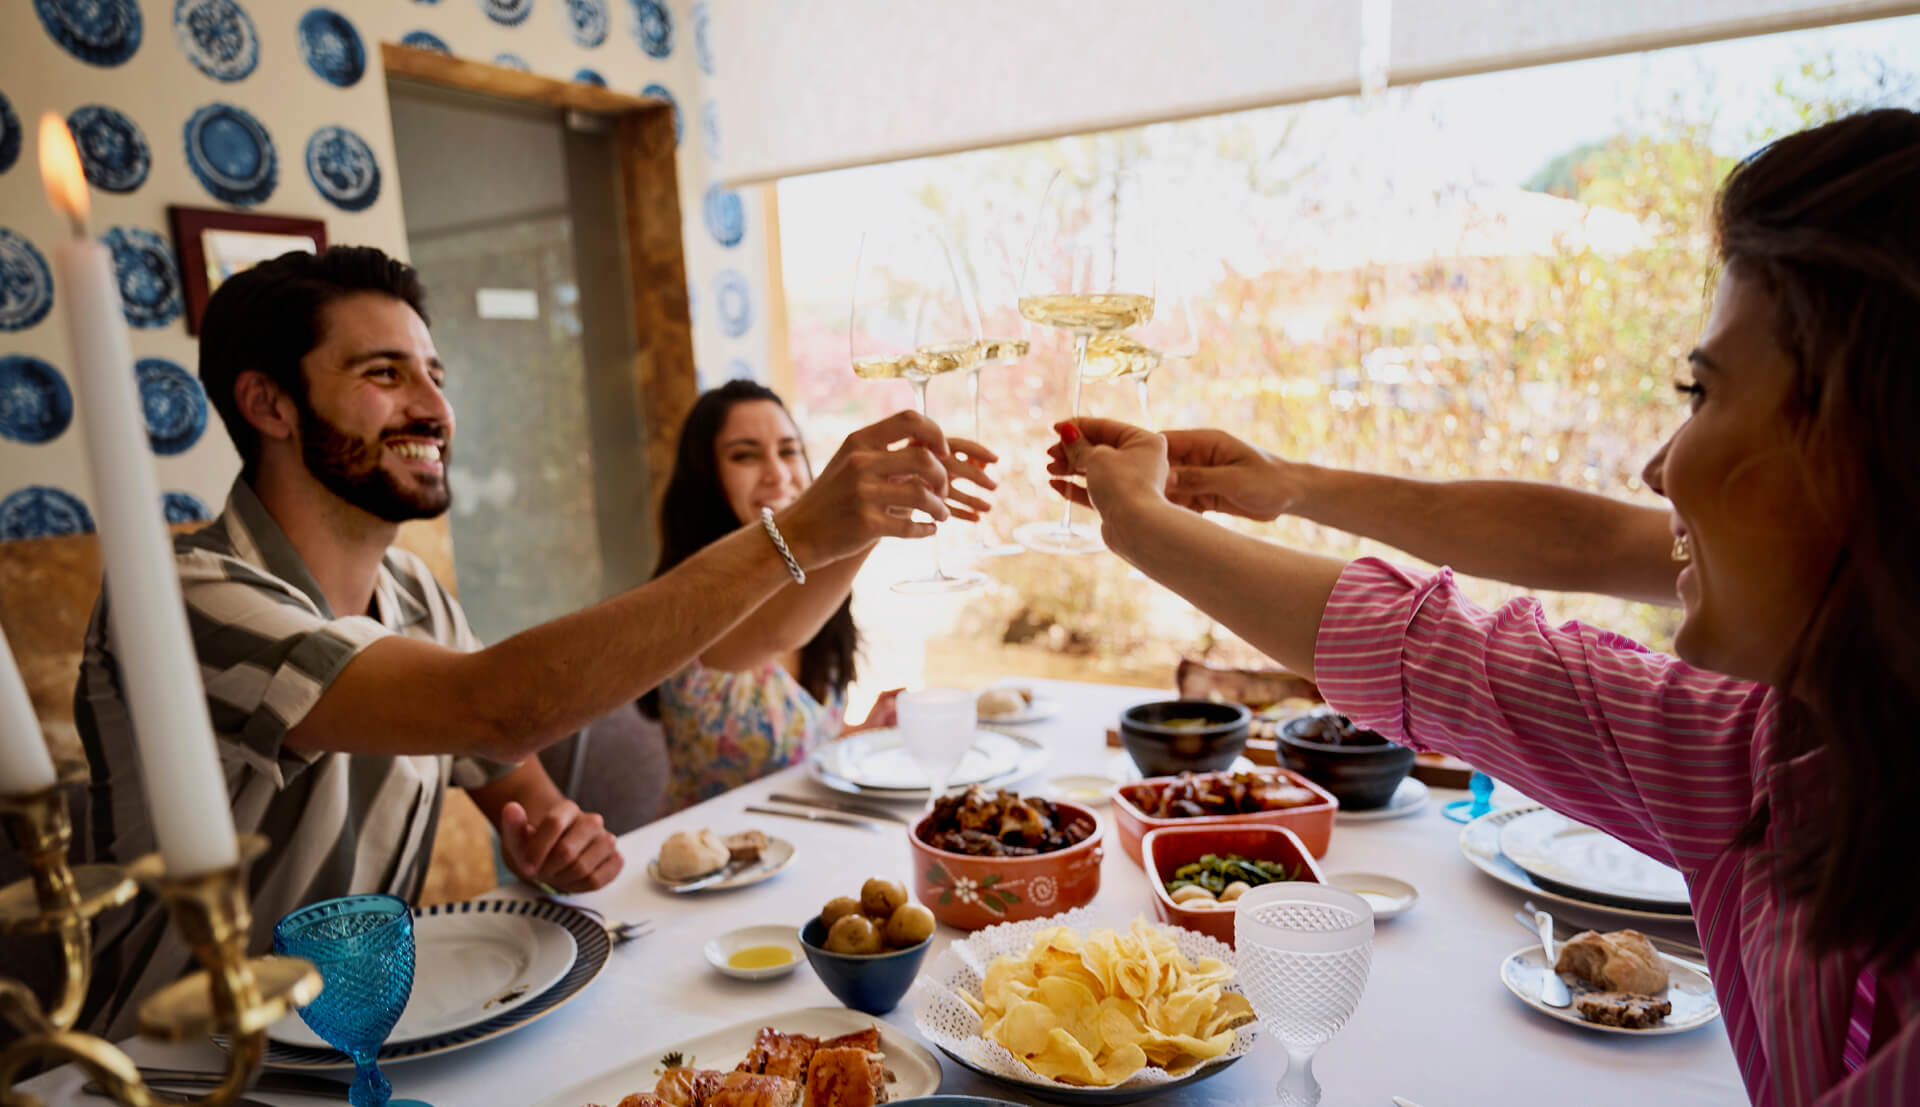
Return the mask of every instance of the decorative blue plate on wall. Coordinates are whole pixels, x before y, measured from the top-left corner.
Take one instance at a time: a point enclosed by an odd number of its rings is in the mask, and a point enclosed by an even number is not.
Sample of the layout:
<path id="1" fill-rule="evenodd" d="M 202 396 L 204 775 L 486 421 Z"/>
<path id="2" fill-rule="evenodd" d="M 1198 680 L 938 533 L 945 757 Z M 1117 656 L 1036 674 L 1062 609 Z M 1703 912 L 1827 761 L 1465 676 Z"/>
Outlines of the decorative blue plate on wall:
<path id="1" fill-rule="evenodd" d="M 424 30 L 415 30 L 404 35 L 401 40 L 402 45 L 449 55 L 452 53 L 447 43 L 437 35 Z"/>
<path id="2" fill-rule="evenodd" d="M 0 435 L 26 444 L 43 444 L 59 436 L 70 425 L 73 414 L 72 394 L 62 375 L 50 364 L 36 357 L 16 354 L 0 357 Z"/>
<path id="3" fill-rule="evenodd" d="M 530 72 L 530 64 L 518 55 L 508 52 L 504 52 L 495 56 L 493 60 L 495 65 L 523 72 Z"/>
<path id="4" fill-rule="evenodd" d="M 367 60 L 364 43 L 350 20 L 338 12 L 322 7 L 315 7 L 304 14 L 298 25 L 298 35 L 302 57 L 311 70 L 322 79 L 338 87 L 349 87 L 357 83 L 364 74 Z"/>
<path id="5" fill-rule="evenodd" d="M 176 491 L 170 491 L 162 494 L 162 510 L 166 524 L 173 525 L 207 521 L 212 517 L 206 506 L 201 500 L 189 493 Z"/>
<path id="6" fill-rule="evenodd" d="M 44 258 L 28 240 L 7 228 L 0 227 L 0 331 L 18 331 L 36 325 L 48 314 L 53 298 L 52 277 Z"/>
<path id="7" fill-rule="evenodd" d="M 709 76 L 713 75 L 714 65 L 709 35 L 710 16 L 708 4 L 704 0 L 700 0 L 693 5 L 691 10 L 694 50 L 696 65 L 702 73 Z"/>
<path id="8" fill-rule="evenodd" d="M 532 0 L 478 0 L 481 10 L 494 22 L 507 26 L 517 26 L 526 19 L 532 8 Z"/>
<path id="9" fill-rule="evenodd" d="M 739 245 L 744 235 L 744 205 L 736 191 L 714 183 L 707 189 L 703 201 L 703 218 L 708 231 L 721 246 L 730 248 Z"/>
<path id="10" fill-rule="evenodd" d="M 117 110 L 101 105 L 86 105 L 69 114 L 67 122 L 77 145 L 85 177 L 92 186 L 108 192 L 128 193 L 136 190 L 146 181 L 151 163 L 151 153 L 143 133 L 133 121 Z"/>
<path id="11" fill-rule="evenodd" d="M 564 0 L 570 35 L 575 43 L 581 46 L 591 48 L 600 46 L 608 35 L 609 23 L 608 12 L 605 0 Z"/>
<path id="12" fill-rule="evenodd" d="M 637 42 L 648 55 L 657 59 L 663 59 L 669 56 L 673 47 L 673 25 L 671 13 L 662 0 L 631 0 L 635 22 L 634 33 Z"/>
<path id="13" fill-rule="evenodd" d="M 317 191 L 331 203 L 345 211 L 355 212 L 364 210 L 378 199 L 381 181 L 380 170 L 376 158 L 367 143 L 353 131 L 336 125 L 318 129 L 309 140 L 305 153 L 307 172 Z"/>
<path id="14" fill-rule="evenodd" d="M 209 401 L 198 379 L 174 362 L 160 358 L 142 358 L 135 365 L 136 379 L 149 441 L 154 453 L 164 456 L 177 455 L 192 447 L 202 436 L 207 424 Z"/>
<path id="15" fill-rule="evenodd" d="M 277 166 L 274 146 L 264 126 L 244 109 L 228 104 L 214 103 L 197 110 L 185 125 L 184 136 L 189 167 L 207 190 L 218 199 L 239 206 L 249 206 L 267 200 L 277 184 Z"/>
<path id="16" fill-rule="evenodd" d="M 739 271 L 730 268 L 721 271 L 716 278 L 714 291 L 717 311 L 722 332 L 728 337 L 737 338 L 746 334 L 752 325 L 751 295 L 749 283 Z"/>
<path id="17" fill-rule="evenodd" d="M 95 528 L 90 512 L 81 500 L 59 488 L 43 485 L 30 485 L 17 490 L 0 501 L 0 540 L 40 538 L 92 532 Z"/>
<path id="18" fill-rule="evenodd" d="M 188 59 L 207 76 L 225 82 L 239 81 L 253 72 L 259 61 L 259 40 L 252 21 L 234 0 L 177 0 L 173 17 L 175 36 Z"/>
<path id="19" fill-rule="evenodd" d="M 676 147 L 682 138 L 684 129 L 682 114 L 677 100 L 665 86 L 657 83 L 650 83 L 641 90 L 642 97 L 656 98 L 666 102 L 672 111 L 675 130 Z"/>
<path id="20" fill-rule="evenodd" d="M 604 77 L 596 71 L 590 68 L 580 68 L 573 76 L 573 82 L 604 88 L 608 86 Z"/>
<path id="21" fill-rule="evenodd" d="M 6 96 L 0 93 L 0 173 L 6 172 L 15 162 L 20 152 L 22 143 L 22 128 L 19 120 Z"/>
<path id="22" fill-rule="evenodd" d="M 100 238 L 111 252 L 125 319 L 131 326 L 142 328 L 158 328 L 170 324 L 183 313 L 182 285 L 171 250 L 161 235 L 141 228 L 113 227 Z"/>
<path id="23" fill-rule="evenodd" d="M 35 9 L 47 33 L 57 44 L 84 62 L 101 67 L 119 66 L 136 52 L 142 40 L 143 25 L 140 12 L 134 0 L 34 0 Z"/>

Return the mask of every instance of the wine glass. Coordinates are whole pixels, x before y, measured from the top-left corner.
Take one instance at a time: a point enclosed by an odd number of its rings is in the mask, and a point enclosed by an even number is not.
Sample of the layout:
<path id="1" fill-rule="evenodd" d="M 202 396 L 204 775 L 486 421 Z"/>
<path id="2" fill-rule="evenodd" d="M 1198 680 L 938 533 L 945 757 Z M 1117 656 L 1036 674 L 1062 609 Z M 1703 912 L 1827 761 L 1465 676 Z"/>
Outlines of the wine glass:
<path id="1" fill-rule="evenodd" d="M 1075 360 L 1071 391 L 1071 416 L 1077 420 L 1090 343 L 1111 338 L 1154 317 L 1156 263 L 1151 232 L 1152 215 L 1138 173 L 1117 170 L 1083 178 L 1062 170 L 1054 175 L 1046 188 L 1022 272 L 1018 305 L 1020 314 L 1031 323 L 1068 330 L 1074 340 Z M 1096 527 L 1074 523 L 1074 503 L 1067 499 L 1058 523 L 1034 521 L 1015 529 L 1016 540 L 1031 550 L 1055 553 L 1088 553 L 1104 548 Z"/>
<path id="2" fill-rule="evenodd" d="M 1156 303 L 1153 317 L 1126 334 L 1099 337 L 1090 342 L 1089 363 L 1096 358 L 1094 347 L 1104 341 L 1131 342 L 1136 349 L 1124 352 L 1106 369 L 1108 379 L 1127 380 L 1135 383 L 1143 427 L 1150 429 L 1154 426 L 1148 384 L 1151 373 L 1169 363 L 1191 359 L 1198 351 L 1198 330 L 1187 283 L 1163 263 L 1158 272 Z M 1086 374 L 1086 379 L 1096 379 L 1092 374 Z"/>
<path id="3" fill-rule="evenodd" d="M 1466 823 L 1490 813 L 1493 809 L 1491 802 L 1494 782 L 1490 775 L 1475 769 L 1469 781 L 1470 800 L 1458 800 L 1446 804 L 1442 810 L 1443 815 L 1451 821 Z"/>
<path id="4" fill-rule="evenodd" d="M 1265 1030 L 1285 1047 L 1290 1061 L 1277 1093 L 1282 1107 L 1314 1107 L 1320 1100 L 1320 1087 L 1311 1070 L 1312 1054 L 1343 1027 L 1356 1009 L 1369 974 L 1373 939 L 1373 913 L 1365 901 L 1355 894 L 1327 886 L 1301 882 L 1267 884 L 1242 894 L 1235 913 L 1236 976 Z"/>
<path id="5" fill-rule="evenodd" d="M 849 328 L 849 351 L 854 375 L 867 380 L 904 379 L 912 386 L 920 414 L 928 415 L 927 386 L 932 377 L 976 365 L 983 354 L 977 309 L 963 284 L 952 251 L 943 236 L 931 227 L 917 225 L 868 231 L 861 238 L 856 265 Z M 893 590 L 908 594 L 938 594 L 972 590 L 985 581 L 985 575 L 972 570 L 950 571 L 943 565 L 938 531 L 931 541 L 931 572 L 893 582 Z"/>
<path id="6" fill-rule="evenodd" d="M 897 723 L 905 750 L 927 777 L 929 792 L 927 804 L 928 810 L 944 792 L 951 777 L 970 751 L 977 723 L 976 700 L 973 691 L 956 688 L 930 688 L 902 693 L 896 699 Z"/>
<path id="7" fill-rule="evenodd" d="M 319 997 L 298 1012 L 311 1031 L 353 1059 L 357 1073 L 347 1095 L 352 1107 L 429 1107 L 418 1100 L 391 1100 L 392 1086 L 376 1065 L 378 1053 L 407 1004 L 414 978 L 415 950 L 411 913 L 405 902 L 388 894 L 362 894 L 326 900 L 293 911 L 273 927 L 274 952 L 306 959 L 317 965 L 325 984 Z"/>
<path id="8" fill-rule="evenodd" d="M 1031 345 L 1026 333 L 1028 324 L 1017 312 L 1017 288 L 1000 239 L 994 235 L 990 242 L 976 236 L 964 247 L 956 247 L 964 293 L 971 298 L 983 326 L 979 358 L 966 368 L 971 411 L 970 434 L 976 442 L 984 439 L 981 412 L 981 371 L 992 365 L 1017 363 L 1028 355 Z M 984 515 L 973 527 L 971 540 L 952 551 L 966 561 L 1024 553 L 1024 546 L 995 540 L 989 516 Z"/>

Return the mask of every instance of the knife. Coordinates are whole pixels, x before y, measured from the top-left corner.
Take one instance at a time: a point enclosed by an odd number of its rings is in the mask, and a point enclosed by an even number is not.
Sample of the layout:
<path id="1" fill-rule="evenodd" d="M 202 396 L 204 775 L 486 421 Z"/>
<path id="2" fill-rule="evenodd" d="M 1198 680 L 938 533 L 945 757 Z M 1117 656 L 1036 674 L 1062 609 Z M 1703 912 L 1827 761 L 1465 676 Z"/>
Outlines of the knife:
<path id="1" fill-rule="evenodd" d="M 1550 1007 L 1563 1008 L 1569 1007 L 1572 1001 L 1568 986 L 1555 970 L 1556 958 L 1553 934 L 1553 921 L 1550 914 L 1543 910 L 1535 912 L 1534 918 L 1545 956 L 1545 960 L 1541 994 L 1541 1001 Z"/>
<path id="2" fill-rule="evenodd" d="M 845 815 L 822 811 L 804 810 L 787 810 L 754 805 L 749 805 L 743 809 L 752 813 L 805 819 L 810 821 L 825 822 L 856 827 L 874 832 L 878 827 L 870 821 Z"/>
<path id="3" fill-rule="evenodd" d="M 249 1086 L 248 1091 L 313 1095 L 336 1098 L 344 1095 L 351 1081 L 323 1075 L 290 1071 L 268 1070 L 257 1074 Z M 141 1066 L 138 1071 L 141 1077 L 150 1084 L 164 1086 L 216 1086 L 226 1078 L 224 1073 L 187 1069 L 175 1069 Z"/>
<path id="4" fill-rule="evenodd" d="M 906 819 L 895 813 L 884 809 L 852 802 L 782 793 L 773 793 L 768 798 L 772 801 L 824 809 L 886 821 L 906 823 Z"/>

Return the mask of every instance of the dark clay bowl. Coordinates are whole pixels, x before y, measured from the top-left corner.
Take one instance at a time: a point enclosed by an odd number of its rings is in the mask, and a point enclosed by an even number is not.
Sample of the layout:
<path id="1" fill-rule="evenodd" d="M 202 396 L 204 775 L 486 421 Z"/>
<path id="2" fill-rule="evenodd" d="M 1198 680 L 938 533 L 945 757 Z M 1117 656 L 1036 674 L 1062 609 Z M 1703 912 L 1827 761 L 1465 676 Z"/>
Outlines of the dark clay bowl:
<path id="1" fill-rule="evenodd" d="M 1208 772 L 1226 769 L 1243 753 L 1249 734 L 1251 713 L 1244 705 L 1200 700 L 1173 700 L 1142 704 L 1126 709 L 1120 718 L 1119 732 L 1125 749 L 1145 777 L 1171 776 L 1183 772 Z M 1173 726 L 1172 721 L 1190 725 Z"/>
<path id="2" fill-rule="evenodd" d="M 1310 735 L 1323 725 L 1322 719 L 1351 726 L 1344 717 L 1313 714 L 1289 720 L 1280 728 L 1277 738 L 1278 755 L 1282 764 L 1322 786 L 1336 797 L 1342 810 L 1361 811 L 1384 807 L 1414 765 L 1415 751 L 1394 743 L 1371 731 L 1353 728 L 1352 734 L 1333 743 Z"/>

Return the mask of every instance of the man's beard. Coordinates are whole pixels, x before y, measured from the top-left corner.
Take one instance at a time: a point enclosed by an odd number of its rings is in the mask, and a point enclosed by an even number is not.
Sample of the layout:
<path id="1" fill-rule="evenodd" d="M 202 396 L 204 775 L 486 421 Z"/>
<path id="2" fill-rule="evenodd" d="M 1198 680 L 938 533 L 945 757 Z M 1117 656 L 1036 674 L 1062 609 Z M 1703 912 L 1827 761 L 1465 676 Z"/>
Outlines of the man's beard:
<path id="1" fill-rule="evenodd" d="M 342 432 L 305 402 L 299 403 L 303 460 L 309 472 L 325 487 L 346 502 L 385 521 L 395 523 L 439 516 L 448 510 L 452 498 L 444 473 L 450 449 L 443 426 L 433 422 L 417 422 L 397 431 L 385 432 L 370 442 Z M 443 473 L 438 483 L 416 490 L 407 488 L 380 466 L 384 440 L 389 437 L 427 438 L 440 442 Z"/>

